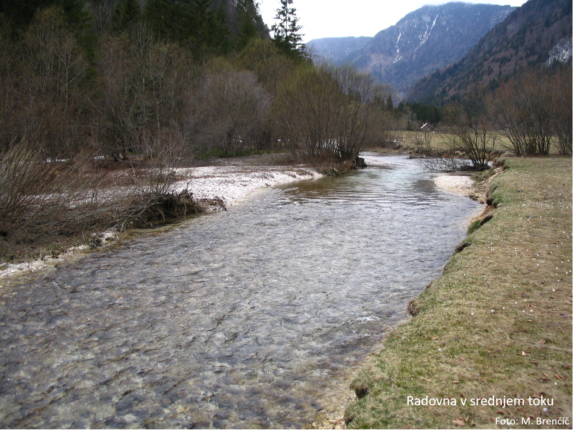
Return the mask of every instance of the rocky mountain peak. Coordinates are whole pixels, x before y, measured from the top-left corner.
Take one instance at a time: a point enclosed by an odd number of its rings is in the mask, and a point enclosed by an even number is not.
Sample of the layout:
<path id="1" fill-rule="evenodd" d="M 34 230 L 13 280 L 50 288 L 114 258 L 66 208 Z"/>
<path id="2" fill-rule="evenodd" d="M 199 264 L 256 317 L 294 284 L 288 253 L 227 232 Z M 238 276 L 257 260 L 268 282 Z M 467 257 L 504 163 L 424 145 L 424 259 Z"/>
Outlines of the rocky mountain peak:
<path id="1" fill-rule="evenodd" d="M 420 78 L 461 58 L 492 28 L 508 16 L 516 8 L 505 6 L 453 2 L 437 6 L 425 6 L 407 15 L 396 24 L 378 33 L 361 47 L 341 58 L 340 63 L 352 63 L 360 69 L 373 74 L 378 81 L 389 83 L 402 93 Z M 331 47 L 332 52 L 336 51 L 334 42 Z"/>

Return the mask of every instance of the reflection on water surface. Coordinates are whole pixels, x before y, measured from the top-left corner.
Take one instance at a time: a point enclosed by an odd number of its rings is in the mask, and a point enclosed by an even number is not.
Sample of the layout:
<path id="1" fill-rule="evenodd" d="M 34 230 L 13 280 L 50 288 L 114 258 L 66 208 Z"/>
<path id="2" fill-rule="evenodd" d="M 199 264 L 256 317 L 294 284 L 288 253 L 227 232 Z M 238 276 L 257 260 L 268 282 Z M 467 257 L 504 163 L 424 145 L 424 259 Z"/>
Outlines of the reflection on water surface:
<path id="1" fill-rule="evenodd" d="M 326 392 L 334 389 L 340 373 L 366 356 L 380 341 L 385 328 L 405 318 L 405 304 L 437 277 L 456 246 L 464 238 L 467 220 L 479 210 L 479 205 L 466 198 L 438 191 L 431 180 L 413 160 L 396 157 L 377 157 L 380 164 L 353 175 L 299 183 L 262 193 L 228 211 L 194 219 L 168 232 L 128 241 L 119 249 L 97 253 L 2 295 L 0 317 L 2 336 L 0 413 L 3 427 L 26 428 L 138 427 L 155 428 L 195 427 L 199 428 L 306 427 L 326 410 Z"/>

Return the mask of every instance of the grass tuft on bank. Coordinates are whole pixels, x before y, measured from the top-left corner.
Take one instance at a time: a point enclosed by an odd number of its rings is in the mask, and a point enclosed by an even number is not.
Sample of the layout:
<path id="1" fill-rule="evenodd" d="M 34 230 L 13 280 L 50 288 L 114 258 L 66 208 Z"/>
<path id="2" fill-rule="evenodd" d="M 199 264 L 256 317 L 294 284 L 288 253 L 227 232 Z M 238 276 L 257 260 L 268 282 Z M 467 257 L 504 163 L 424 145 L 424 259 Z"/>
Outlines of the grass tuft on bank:
<path id="1" fill-rule="evenodd" d="M 431 284 L 408 308 L 416 316 L 393 331 L 386 339 L 384 349 L 365 364 L 351 384 L 359 399 L 346 409 L 347 428 L 506 428 L 567 428 L 572 426 L 572 159 L 546 158 L 507 158 L 508 170 L 496 177 L 489 187 L 490 218 L 470 232 L 448 264 L 442 277 Z M 471 399 L 516 398 L 512 405 L 472 405 Z M 447 398 L 456 405 L 415 405 L 416 400 L 426 398 Z M 569 426 L 556 424 L 564 417 L 570 417 Z M 546 405 L 534 405 L 534 398 L 546 399 Z M 501 424 L 502 420 L 515 421 L 515 425 Z"/>

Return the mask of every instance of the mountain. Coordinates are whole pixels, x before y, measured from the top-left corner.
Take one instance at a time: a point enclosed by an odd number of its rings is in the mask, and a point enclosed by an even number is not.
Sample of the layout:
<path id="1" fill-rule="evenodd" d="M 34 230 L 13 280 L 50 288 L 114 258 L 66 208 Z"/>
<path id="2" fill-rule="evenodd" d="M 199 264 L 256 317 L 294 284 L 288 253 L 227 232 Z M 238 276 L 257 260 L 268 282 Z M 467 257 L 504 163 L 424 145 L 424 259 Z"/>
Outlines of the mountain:
<path id="1" fill-rule="evenodd" d="M 556 61 L 565 63 L 572 58 L 572 0 L 530 0 L 513 12 L 484 36 L 462 59 L 447 67 L 437 71 L 419 81 L 408 91 L 407 98 L 413 101 L 442 104 L 452 99 L 458 99 L 478 83 L 492 87 L 498 86 L 498 80 L 512 75 L 520 69 L 549 66 Z"/>
<path id="2" fill-rule="evenodd" d="M 321 63 L 327 61 L 336 65 L 341 65 L 346 62 L 350 55 L 364 47 L 371 37 L 333 37 L 331 38 L 323 38 L 311 40 L 307 44 L 307 49 L 314 58 L 316 63 Z"/>
<path id="3" fill-rule="evenodd" d="M 491 29 L 509 15 L 515 8 L 508 6 L 477 4 L 469 4 L 457 2 L 436 6 L 425 6 L 407 15 L 396 24 L 380 32 L 355 51 L 350 50 L 354 41 L 343 41 L 349 38 L 337 38 L 333 41 L 319 40 L 312 41 L 320 58 L 335 58 L 340 63 L 350 63 L 362 70 L 371 73 L 379 81 L 390 84 L 402 93 L 419 79 L 434 71 L 460 59 Z M 344 58 L 343 53 L 347 51 L 352 51 Z"/>

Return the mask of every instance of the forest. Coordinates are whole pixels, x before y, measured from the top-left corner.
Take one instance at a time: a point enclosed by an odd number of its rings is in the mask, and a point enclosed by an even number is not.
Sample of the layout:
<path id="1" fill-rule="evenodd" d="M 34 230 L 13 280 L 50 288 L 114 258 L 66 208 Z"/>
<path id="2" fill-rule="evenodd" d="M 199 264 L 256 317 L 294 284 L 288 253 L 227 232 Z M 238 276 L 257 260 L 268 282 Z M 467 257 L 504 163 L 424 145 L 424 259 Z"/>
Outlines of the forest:
<path id="1" fill-rule="evenodd" d="M 31 0 L 0 3 L 0 122 L 0 245 L 31 245 L 46 237 L 81 237 L 105 226 L 127 227 L 150 218 L 151 208 L 174 202 L 169 188 L 176 178 L 174 167 L 186 167 L 199 159 L 277 151 L 288 152 L 294 160 L 321 168 L 339 165 L 352 169 L 362 146 L 382 139 L 390 118 L 390 89 L 350 67 L 314 66 L 306 52 L 292 0 L 279 0 L 275 23 L 268 30 L 253 0 L 222 1 L 202 0 Z M 175 214 L 189 213 L 195 200 L 178 196 Z M 109 191 L 122 189 L 121 199 Z"/>
<path id="2" fill-rule="evenodd" d="M 209 154 L 222 155 L 268 149 L 280 142 L 288 144 L 294 153 L 314 162 L 321 157 L 343 160 L 353 158 L 368 136 L 355 137 L 358 128 L 366 130 L 380 113 L 374 108 L 384 108 L 387 95 L 367 77 L 349 68 L 314 68 L 304 50 L 295 13 L 290 0 L 280 1 L 272 38 L 253 0 L 242 0 L 235 2 L 148 0 L 142 5 L 136 0 L 62 0 L 7 3 L 2 7 L 2 69 L 2 125 L 0 148 L 4 151 L 25 142 L 50 160 L 67 159 L 87 151 L 119 161 L 134 160 L 133 156 L 151 158 L 166 151 L 179 152 L 181 158 L 194 158 Z M 312 139 L 319 149 L 312 149 L 301 134 L 322 135 L 325 131 L 306 131 L 287 116 L 311 97 L 321 99 L 326 112 L 313 115 L 344 129 L 337 134 L 352 135 L 342 149 L 329 145 L 333 135 Z M 306 90 L 306 85 L 315 90 L 311 93 Z"/>
<path id="3" fill-rule="evenodd" d="M 84 239 L 98 229 L 114 226 L 123 229 L 168 214 L 179 216 L 200 209 L 190 192 L 176 195 L 169 188 L 178 178 L 175 168 L 189 167 L 199 160 L 273 152 L 289 153 L 292 162 L 305 163 L 331 174 L 356 168 L 360 149 L 367 147 L 397 146 L 393 130 L 419 130 L 423 123 L 454 132 L 461 142 L 459 149 L 483 164 L 490 157 L 487 140 L 469 140 L 486 136 L 486 130 L 498 131 L 507 138 L 516 155 L 548 154 L 552 148 L 562 154 L 572 153 L 571 66 L 557 65 L 539 72 L 525 72 L 486 87 L 479 84 L 465 96 L 442 107 L 415 102 L 395 104 L 395 90 L 350 66 L 315 65 L 302 40 L 297 13 L 291 0 L 279 0 L 275 23 L 268 29 L 254 0 L 30 0 L 0 3 L 0 253 L 62 237 Z"/>

